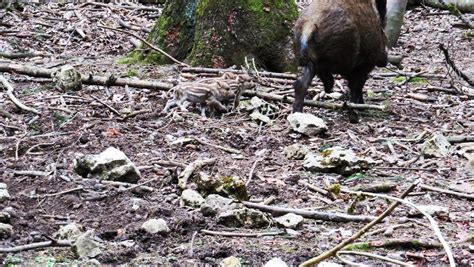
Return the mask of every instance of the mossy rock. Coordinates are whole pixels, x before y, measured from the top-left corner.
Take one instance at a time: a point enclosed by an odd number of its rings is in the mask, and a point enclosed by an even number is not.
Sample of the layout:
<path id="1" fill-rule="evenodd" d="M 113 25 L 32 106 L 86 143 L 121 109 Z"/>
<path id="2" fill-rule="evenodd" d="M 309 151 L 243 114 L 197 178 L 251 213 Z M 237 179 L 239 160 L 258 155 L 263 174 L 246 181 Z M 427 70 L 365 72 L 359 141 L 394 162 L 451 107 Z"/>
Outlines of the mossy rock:
<path id="1" fill-rule="evenodd" d="M 169 0 L 166 4 L 162 15 L 149 35 L 148 40 L 162 48 L 175 58 L 188 61 L 193 65 L 216 67 L 228 67 L 234 65 L 240 66 L 245 64 L 245 57 L 249 60 L 255 59 L 257 66 L 276 71 L 296 71 L 296 64 L 292 49 L 292 27 L 298 16 L 297 7 L 295 1 L 279 0 L 237 0 L 233 1 L 223 0 Z M 162 64 L 171 63 L 168 59 L 159 54 L 153 52 L 145 55 L 146 61 Z"/>

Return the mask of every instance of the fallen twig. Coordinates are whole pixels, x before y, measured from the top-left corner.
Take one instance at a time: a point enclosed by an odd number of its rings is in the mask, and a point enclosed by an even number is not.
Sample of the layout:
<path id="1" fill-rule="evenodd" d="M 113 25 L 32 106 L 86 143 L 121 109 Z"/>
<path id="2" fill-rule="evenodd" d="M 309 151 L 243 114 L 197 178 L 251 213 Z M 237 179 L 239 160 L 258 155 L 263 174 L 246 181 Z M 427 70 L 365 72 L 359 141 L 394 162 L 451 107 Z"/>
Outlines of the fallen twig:
<path id="1" fill-rule="evenodd" d="M 421 213 L 428 219 L 435 234 L 438 238 L 448 257 L 451 267 L 456 266 L 453 254 L 451 249 L 449 245 L 445 240 L 436 222 L 432 217 L 432 216 L 422 209 L 410 202 L 402 199 L 385 195 L 376 194 L 365 192 L 356 192 L 344 189 L 341 189 L 341 192 L 353 194 L 360 194 L 375 197 L 383 198 L 395 201 L 397 201 L 417 210 Z"/>
<path id="2" fill-rule="evenodd" d="M 214 158 L 210 159 L 202 159 L 204 160 L 199 159 L 191 163 L 179 174 L 178 181 L 178 185 L 181 189 L 185 189 L 187 184 L 188 179 L 196 172 L 203 167 L 207 165 L 211 165 L 215 163 L 217 159 Z"/>
<path id="3" fill-rule="evenodd" d="M 32 198 L 42 198 L 53 197 L 57 196 L 74 192 L 83 190 L 85 189 L 81 186 L 75 188 L 66 190 L 59 192 L 50 194 L 36 195 L 30 197 Z"/>
<path id="4" fill-rule="evenodd" d="M 371 221 L 375 219 L 375 217 L 371 216 L 350 215 L 342 213 L 334 213 L 328 212 L 312 211 L 300 209 L 286 208 L 282 207 L 278 207 L 244 201 L 243 204 L 247 207 L 256 209 L 278 215 L 281 214 L 293 213 L 308 218 L 318 220 L 337 222 L 366 222 Z"/>
<path id="5" fill-rule="evenodd" d="M 0 249 L 0 253 L 13 253 L 30 250 L 39 248 L 50 247 L 71 247 L 73 243 L 73 241 L 65 240 L 58 240 L 56 241 L 47 241 L 18 246 L 13 247 L 1 248 Z"/>
<path id="6" fill-rule="evenodd" d="M 10 59 L 28 58 L 37 57 L 43 57 L 50 56 L 52 55 L 47 53 L 35 51 L 30 51 L 28 52 L 0 52 L 0 57 L 2 57 Z"/>
<path id="7" fill-rule="evenodd" d="M 450 56 L 447 48 L 445 48 L 444 44 L 440 44 L 439 47 L 443 53 L 445 57 L 446 61 L 450 67 L 454 70 L 454 72 L 469 84 L 469 85 L 474 86 L 474 81 L 472 80 L 456 66 L 455 62 L 452 60 Z"/>
<path id="8" fill-rule="evenodd" d="M 0 81 L 4 86 L 7 90 L 7 94 L 10 99 L 15 105 L 21 109 L 34 113 L 38 115 L 41 115 L 41 112 L 33 108 L 28 107 L 20 102 L 15 96 L 13 93 L 14 89 L 13 88 L 6 79 L 3 75 L 0 75 Z"/>
<path id="9" fill-rule="evenodd" d="M 365 252 L 351 251 L 340 251 L 336 253 L 337 257 L 346 264 L 350 266 L 357 266 L 358 264 L 343 259 L 340 255 L 355 255 L 368 257 L 381 260 L 387 262 L 393 263 L 402 266 L 414 266 L 413 264 L 409 264 L 390 258 L 373 254 Z"/>
<path id="10" fill-rule="evenodd" d="M 256 237 L 271 236 L 275 236 L 280 235 L 286 233 L 283 231 L 273 231 L 269 232 L 253 233 L 230 232 L 222 231 L 214 231 L 202 229 L 201 232 L 205 234 L 217 236 L 232 237 Z"/>
<path id="11" fill-rule="evenodd" d="M 380 222 L 394 211 L 396 207 L 400 205 L 400 202 L 395 202 L 388 207 L 383 213 L 369 223 L 356 233 L 347 239 L 343 241 L 336 246 L 320 255 L 304 262 L 299 266 L 312 266 L 317 264 L 335 255 L 336 253 L 362 236 L 369 230 L 374 226 Z M 419 180 L 411 184 L 408 189 L 405 190 L 399 198 L 405 198 L 409 193 L 413 191 L 420 182 Z"/>
<path id="12" fill-rule="evenodd" d="M 212 147 L 222 150 L 226 152 L 235 154 L 239 154 L 242 152 L 239 150 L 235 149 L 218 145 L 213 144 L 205 141 L 198 138 L 194 138 L 197 142 L 203 145 L 211 146 Z"/>
<path id="13" fill-rule="evenodd" d="M 138 88 L 144 88 L 156 90 L 167 91 L 173 87 L 173 84 L 167 83 L 143 80 L 138 80 L 126 78 L 116 78 L 112 76 L 97 76 L 81 74 L 81 79 L 83 84 L 93 85 L 112 86 L 128 86 Z M 12 72 L 20 74 L 27 75 L 32 77 L 36 77 L 51 78 L 51 75 L 54 73 L 55 69 L 42 68 L 30 65 L 10 63 L 0 63 L 0 72 Z"/>
<path id="14" fill-rule="evenodd" d="M 465 135 L 460 135 L 458 136 L 451 136 L 447 137 L 448 141 L 452 144 L 463 143 L 474 142 L 474 135 L 470 135 L 464 136 Z"/>
<path id="15" fill-rule="evenodd" d="M 15 175 L 22 176 L 34 176 L 32 177 L 39 176 L 47 176 L 51 174 L 51 172 L 35 171 L 13 171 L 14 176 Z"/>
<path id="16" fill-rule="evenodd" d="M 449 190 L 438 188 L 426 185 L 421 185 L 420 188 L 425 190 L 430 191 L 437 192 L 458 197 L 463 198 L 470 200 L 474 200 L 474 195 L 472 194 L 461 193 Z"/>

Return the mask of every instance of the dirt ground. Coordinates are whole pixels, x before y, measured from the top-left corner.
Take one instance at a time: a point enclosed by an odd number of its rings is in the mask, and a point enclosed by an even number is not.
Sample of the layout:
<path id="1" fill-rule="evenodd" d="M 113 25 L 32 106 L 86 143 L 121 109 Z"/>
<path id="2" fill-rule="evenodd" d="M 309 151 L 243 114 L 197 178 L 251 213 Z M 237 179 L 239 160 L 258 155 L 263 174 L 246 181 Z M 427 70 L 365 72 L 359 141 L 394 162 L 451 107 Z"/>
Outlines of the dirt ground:
<path id="1" fill-rule="evenodd" d="M 202 216 L 199 211 L 179 204 L 180 191 L 176 184 L 176 174 L 182 171 L 181 167 L 160 166 L 160 161 L 172 161 L 186 165 L 200 158 L 217 158 L 216 164 L 203 170 L 212 175 L 238 176 L 246 180 L 258 160 L 248 190 L 253 202 L 275 197 L 271 205 L 324 211 L 346 212 L 355 197 L 342 193 L 336 201 L 327 201 L 327 197 L 311 191 L 297 182 L 305 181 L 320 188 L 339 182 L 346 188 L 394 181 L 398 187 L 389 195 L 398 196 L 415 180 L 421 178 L 424 184 L 446 189 L 462 182 L 464 192 L 474 194 L 474 177 L 463 154 L 469 144 L 454 144 L 449 157 L 429 159 L 421 156 L 419 147 L 431 133 L 438 131 L 447 136 L 472 136 L 474 128 L 474 99 L 466 94 L 454 92 L 469 90 L 467 84 L 448 68 L 438 44 L 445 44 L 458 67 L 472 77 L 474 62 L 472 35 L 457 18 L 438 10 L 419 7 L 408 11 L 399 44 L 393 53 L 404 55 L 403 68 L 376 69 L 365 87 L 367 103 L 390 106 L 392 112 L 363 111 L 360 124 L 349 124 L 346 111 L 308 108 L 304 110 L 325 119 L 330 129 L 326 134 L 311 138 L 290 132 L 286 118 L 290 111 L 290 104 L 271 102 L 280 108 L 271 125 L 259 124 L 251 120 L 247 112 L 239 110 L 216 117 L 201 117 L 199 111 L 177 112 L 171 116 L 159 113 L 169 97 L 165 92 L 135 88 L 88 86 L 77 92 L 62 92 L 52 87 L 50 79 L 3 73 L 13 86 L 17 97 L 25 104 L 40 110 L 41 116 L 18 109 L 8 98 L 5 90 L 0 90 L 0 109 L 12 114 L 11 119 L 0 114 L 0 181 L 7 184 L 11 199 L 0 204 L 0 208 L 10 210 L 14 234 L 0 239 L 1 248 L 44 241 L 66 223 L 75 222 L 93 230 L 103 242 L 114 246 L 96 257 L 101 264 L 120 264 L 129 263 L 154 264 L 217 263 L 229 256 L 239 257 L 244 264 L 260 265 L 276 256 L 291 265 L 296 265 L 331 248 L 364 226 L 364 223 L 334 223 L 307 219 L 297 234 L 252 238 L 213 236 L 200 233 L 201 229 L 236 232 L 264 232 L 274 230 L 275 225 L 265 229 L 230 229 L 218 224 L 215 218 Z M 0 63 L 13 61 L 48 68 L 70 63 L 82 72 L 171 82 L 180 77 L 178 66 L 127 65 L 116 63 L 134 48 L 128 35 L 98 28 L 99 21 L 117 28 L 119 19 L 130 23 L 134 31 L 144 37 L 159 15 L 158 11 L 114 6 L 45 4 L 25 6 L 23 11 L 0 11 L 0 52 L 33 50 L 50 54 L 32 58 L 0 59 Z M 142 181 L 160 177 L 148 185 L 156 189 L 152 192 L 129 191 L 111 195 L 117 188 L 78 176 L 73 170 L 73 160 L 79 154 L 97 154 L 112 146 L 120 149 L 142 170 Z M 325 147 L 340 146 L 377 160 L 376 166 L 363 173 L 347 177 L 334 174 L 311 173 L 304 170 L 302 161 L 286 159 L 282 149 L 294 143 L 303 144 L 315 151 Z M 418 189 L 406 199 L 417 205 L 433 205 L 449 208 L 449 213 L 435 217 L 443 235 L 449 242 L 463 239 L 474 233 L 474 207 L 471 201 L 445 194 Z M 426 218 L 407 219 L 410 208 L 402 205 L 387 219 L 373 229 L 382 229 L 395 224 L 412 225 L 394 231 L 389 237 L 381 233 L 363 237 L 360 241 L 409 240 L 438 242 Z M 369 249 L 374 253 L 418 264 L 448 264 L 443 249 L 426 249 L 415 246 Z M 77 260 L 68 248 L 44 248 L 0 256 L 2 263 L 70 263 Z M 166 235 L 151 235 L 140 231 L 140 225 L 149 218 L 164 218 L 172 230 Z M 367 198 L 357 204 L 359 214 L 377 216 L 390 204 L 380 198 Z M 474 262 L 472 243 L 451 245 L 457 264 L 467 267 Z M 197 137 L 210 143 L 240 150 L 241 156 L 233 155 L 215 147 L 196 143 L 180 146 L 170 144 L 169 140 L 178 137 Z M 153 110 L 124 120 L 111 110 L 121 111 Z M 36 196 L 61 192 L 81 186 L 84 190 L 44 197 Z M 410 93 L 428 95 L 428 101 L 415 100 Z M 353 261 L 376 264 L 366 258 L 346 256 Z M 17 171 L 40 171 L 40 175 L 17 175 Z M 319 85 L 312 88 L 310 97 L 317 95 L 323 88 Z M 419 73 L 406 83 L 404 73 Z M 101 193 L 110 194 L 104 198 L 88 200 Z M 336 86 L 334 90 L 345 93 L 345 86 Z M 289 91 L 292 84 L 288 84 L 278 90 Z M 77 33 L 76 28 L 84 30 L 84 37 Z M 331 262 L 342 263 L 334 257 Z"/>

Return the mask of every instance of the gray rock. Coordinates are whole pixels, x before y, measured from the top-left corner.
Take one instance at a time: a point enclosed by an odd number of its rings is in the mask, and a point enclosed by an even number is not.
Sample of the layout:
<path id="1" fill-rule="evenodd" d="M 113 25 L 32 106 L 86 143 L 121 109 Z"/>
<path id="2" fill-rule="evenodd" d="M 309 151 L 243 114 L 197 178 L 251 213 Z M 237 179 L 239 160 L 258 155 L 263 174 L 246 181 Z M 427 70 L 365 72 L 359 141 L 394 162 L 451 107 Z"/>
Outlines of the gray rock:
<path id="1" fill-rule="evenodd" d="M 150 219 L 148 220 L 142 224 L 141 229 L 142 229 L 148 233 L 152 234 L 161 233 L 166 233 L 170 232 L 170 230 L 167 225 L 166 221 L 162 219 Z"/>
<path id="2" fill-rule="evenodd" d="M 59 69 L 52 74 L 53 82 L 57 88 L 58 88 L 65 91 L 77 91 L 81 89 L 82 88 L 82 84 L 81 75 L 73 66 L 69 65 L 64 65 Z"/>
<path id="3" fill-rule="evenodd" d="M 75 240 L 80 236 L 83 234 L 83 227 L 80 225 L 75 223 L 71 223 L 61 227 L 57 232 L 52 235 L 57 239 L 64 240 Z"/>
<path id="4" fill-rule="evenodd" d="M 422 145 L 421 150 L 422 155 L 426 156 L 427 157 L 444 157 L 449 155 L 450 151 L 451 145 L 446 137 L 445 137 L 440 133 L 436 132 Z"/>
<path id="5" fill-rule="evenodd" d="M 79 236 L 72 246 L 72 250 L 78 258 L 93 258 L 101 254 L 103 245 L 102 245 L 94 239 L 94 230 L 90 230 Z"/>
<path id="6" fill-rule="evenodd" d="M 287 228 L 294 229 L 296 229 L 302 225 L 304 219 L 301 215 L 297 215 L 292 213 L 289 213 L 285 215 L 277 218 L 275 218 L 276 223 L 280 226 Z"/>
<path id="7" fill-rule="evenodd" d="M 341 99 L 343 96 L 343 94 L 338 92 L 332 92 L 334 93 L 329 93 L 327 96 L 332 99 L 337 100 Z"/>
<path id="8" fill-rule="evenodd" d="M 282 260 L 279 258 L 274 258 L 272 259 L 266 263 L 265 263 L 264 267 L 288 267 L 288 264 L 287 264 Z"/>
<path id="9" fill-rule="evenodd" d="M 328 128 L 326 124 L 322 119 L 315 116 L 311 114 L 303 113 L 291 113 L 287 119 L 291 126 L 294 131 L 308 136 L 312 136 L 327 131 Z"/>
<path id="10" fill-rule="evenodd" d="M 10 213 L 3 211 L 1 212 L 0 213 L 0 223 L 9 223 L 10 221 L 11 216 Z"/>
<path id="11" fill-rule="evenodd" d="M 200 209 L 202 214 L 205 216 L 213 216 L 219 213 L 221 213 L 230 209 L 237 204 L 233 204 L 233 200 L 232 199 L 226 198 L 216 194 L 210 194 L 212 195 L 207 196 L 204 203 L 202 204 Z"/>
<path id="12" fill-rule="evenodd" d="M 245 183 L 241 178 L 234 176 L 227 176 L 211 177 L 204 173 L 200 173 L 196 180 L 196 184 L 200 192 L 204 192 L 207 194 L 217 194 L 232 197 L 239 200 L 248 200 L 249 198 L 247 190 Z"/>
<path id="13" fill-rule="evenodd" d="M 334 148 L 329 148 L 323 151 L 317 155 L 310 153 L 306 156 L 303 164 L 306 169 L 310 171 L 332 173 L 337 173 L 343 175 L 350 175 L 361 171 L 369 168 L 375 162 L 370 158 L 365 158 L 357 156 L 352 150 L 348 149 L 343 149 L 339 147 L 332 147 Z"/>
<path id="14" fill-rule="evenodd" d="M 246 208 L 241 208 L 225 211 L 219 214 L 217 219 L 219 223 L 229 227 L 239 227 L 258 228 L 267 227 L 271 224 L 269 217 L 264 213 L 258 210 Z"/>
<path id="15" fill-rule="evenodd" d="M 233 256 L 226 258 L 220 262 L 219 267 L 241 267 L 242 265 L 239 259 Z"/>
<path id="16" fill-rule="evenodd" d="M 297 160 L 304 159 L 305 156 L 309 153 L 309 149 L 307 147 L 300 144 L 294 144 L 284 148 L 284 152 L 285 154 L 288 159 L 293 159 Z"/>
<path id="17" fill-rule="evenodd" d="M 109 147 L 103 152 L 97 155 L 90 155 L 77 158 L 74 163 L 76 173 L 84 177 L 92 176 L 99 179 L 105 180 L 122 181 L 120 182 L 136 183 L 140 178 L 140 173 L 137 168 L 124 153 L 117 149 L 112 147 Z"/>
<path id="18" fill-rule="evenodd" d="M 3 183 L 0 183 L 0 203 L 1 203 L 10 199 L 10 197 L 9 193 L 7 189 L 7 184 Z"/>
<path id="19" fill-rule="evenodd" d="M 418 207 L 425 212 L 432 216 L 447 215 L 449 214 L 449 208 L 440 206 L 430 205 L 419 205 Z M 408 215 L 410 217 L 422 217 L 423 215 L 420 211 L 413 209 L 411 209 Z"/>
<path id="20" fill-rule="evenodd" d="M 182 192 L 181 199 L 184 205 L 194 207 L 199 207 L 203 204 L 205 200 L 204 199 L 197 191 L 191 189 L 187 189 Z"/>
<path id="21" fill-rule="evenodd" d="M 10 236 L 13 232 L 13 227 L 11 225 L 3 223 L 0 223 L 0 237 L 5 237 Z"/>

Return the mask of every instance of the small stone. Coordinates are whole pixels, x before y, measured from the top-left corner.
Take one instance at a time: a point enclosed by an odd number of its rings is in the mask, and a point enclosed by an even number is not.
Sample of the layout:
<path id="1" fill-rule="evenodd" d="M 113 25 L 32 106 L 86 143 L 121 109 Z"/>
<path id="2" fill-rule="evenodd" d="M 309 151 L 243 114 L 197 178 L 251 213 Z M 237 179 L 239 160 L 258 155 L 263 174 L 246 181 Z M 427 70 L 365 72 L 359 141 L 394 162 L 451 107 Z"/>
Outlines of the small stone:
<path id="1" fill-rule="evenodd" d="M 10 199 L 10 195 L 7 189 L 7 184 L 3 183 L 0 183 L 0 203 L 1 203 Z"/>
<path id="2" fill-rule="evenodd" d="M 10 236 L 13 232 L 13 227 L 11 225 L 3 223 L 0 223 L 0 237 L 5 237 Z"/>
<path id="3" fill-rule="evenodd" d="M 220 262 L 219 266 L 222 267 L 240 267 L 242 266 L 240 261 L 241 260 L 233 256 L 230 257 L 226 258 Z"/>
<path id="4" fill-rule="evenodd" d="M 11 215 L 7 212 L 3 211 L 1 212 L 0 213 L 0 223 L 9 223 L 10 221 Z"/>
<path id="5" fill-rule="evenodd" d="M 166 221 L 162 219 L 152 219 L 148 220 L 142 224 L 141 229 L 145 230 L 146 232 L 151 234 L 162 233 L 166 233 L 170 232 L 170 230 L 167 225 Z"/>
<path id="6" fill-rule="evenodd" d="M 419 205 L 418 207 L 422 210 L 427 213 L 431 216 L 436 216 L 445 215 L 449 214 L 449 208 L 440 206 L 430 205 Z M 418 210 L 413 209 L 409 212 L 408 216 L 411 217 L 421 217 L 424 215 Z"/>
<path id="7" fill-rule="evenodd" d="M 83 227 L 80 225 L 75 223 L 71 223 L 61 227 L 57 232 L 52 235 L 57 239 L 64 240 L 74 240 L 76 239 L 83 234 Z"/>
<path id="8" fill-rule="evenodd" d="M 309 149 L 305 146 L 298 144 L 294 144 L 284 148 L 284 152 L 285 154 L 288 159 L 292 159 L 299 160 L 304 159 L 305 156 L 309 153 Z"/>
<path id="9" fill-rule="evenodd" d="M 199 191 L 208 194 L 217 194 L 232 197 L 239 200 L 248 200 L 249 198 L 247 191 L 247 188 L 244 181 L 240 178 L 235 176 L 229 176 L 211 177 L 204 173 L 200 173 L 196 182 Z"/>
<path id="10" fill-rule="evenodd" d="M 308 171 L 331 173 L 336 173 L 347 176 L 361 171 L 369 168 L 375 162 L 370 158 L 366 158 L 357 156 L 352 150 L 348 149 L 344 149 L 340 147 L 333 147 L 324 150 L 320 154 L 308 153 L 305 158 L 303 165 Z"/>
<path id="11" fill-rule="evenodd" d="M 202 204 L 200 209 L 202 214 L 205 216 L 213 216 L 217 214 L 228 210 L 232 208 L 233 199 L 226 198 L 216 194 L 212 194 L 208 196 L 207 196 L 204 203 Z"/>
<path id="12" fill-rule="evenodd" d="M 343 96 L 343 94 L 338 92 L 333 92 L 326 95 L 328 96 L 328 97 L 332 99 L 337 100 L 341 99 Z"/>
<path id="13" fill-rule="evenodd" d="M 239 209 L 235 209 L 222 212 L 218 216 L 218 221 L 219 223 L 229 227 L 239 227 L 258 228 L 267 227 L 271 224 L 269 217 L 264 213 L 258 210 L 246 208 L 241 208 Z"/>
<path id="14" fill-rule="evenodd" d="M 302 216 L 291 213 L 289 213 L 285 215 L 277 218 L 275 218 L 275 220 L 279 226 L 286 227 L 284 228 L 296 229 L 302 225 L 304 219 Z"/>
<path id="15" fill-rule="evenodd" d="M 294 131 L 300 133 L 310 136 L 316 135 L 323 132 L 327 131 L 328 128 L 326 124 L 322 119 L 315 116 L 311 114 L 303 113 L 291 113 L 287 119 L 291 126 Z"/>
<path id="16" fill-rule="evenodd" d="M 74 160 L 74 170 L 80 175 L 86 178 L 92 176 L 102 180 L 110 180 L 131 183 L 136 183 L 140 178 L 140 173 L 138 169 L 123 152 L 113 147 L 109 147 L 103 152 L 97 155 L 82 156 Z"/>
<path id="17" fill-rule="evenodd" d="M 102 245 L 95 240 L 94 239 L 94 230 L 90 230 L 78 237 L 75 243 L 73 244 L 72 249 L 75 254 L 78 258 L 93 258 L 101 254 L 102 250 L 101 249 Z"/>
<path id="18" fill-rule="evenodd" d="M 204 199 L 197 191 L 191 189 L 187 189 L 182 192 L 181 199 L 184 205 L 194 207 L 199 207 L 203 204 L 205 200 Z"/>
<path id="19" fill-rule="evenodd" d="M 69 65 L 65 65 L 60 68 L 60 69 L 56 71 L 52 74 L 53 82 L 59 89 L 66 91 L 77 91 L 81 89 L 82 88 L 82 84 L 81 75 L 73 66 Z"/>
<path id="20" fill-rule="evenodd" d="M 450 151 L 451 145 L 446 137 L 445 137 L 440 133 L 436 132 L 422 145 L 421 150 L 421 152 L 424 156 L 429 157 L 444 157 L 449 155 Z"/>
<path id="21" fill-rule="evenodd" d="M 297 237 L 301 235 L 301 233 L 292 229 L 285 229 L 286 233 L 290 236 L 293 237 Z"/>
<path id="22" fill-rule="evenodd" d="M 284 261 L 279 258 L 274 258 L 272 259 L 266 263 L 265 263 L 264 267 L 288 267 L 288 266 Z"/>

